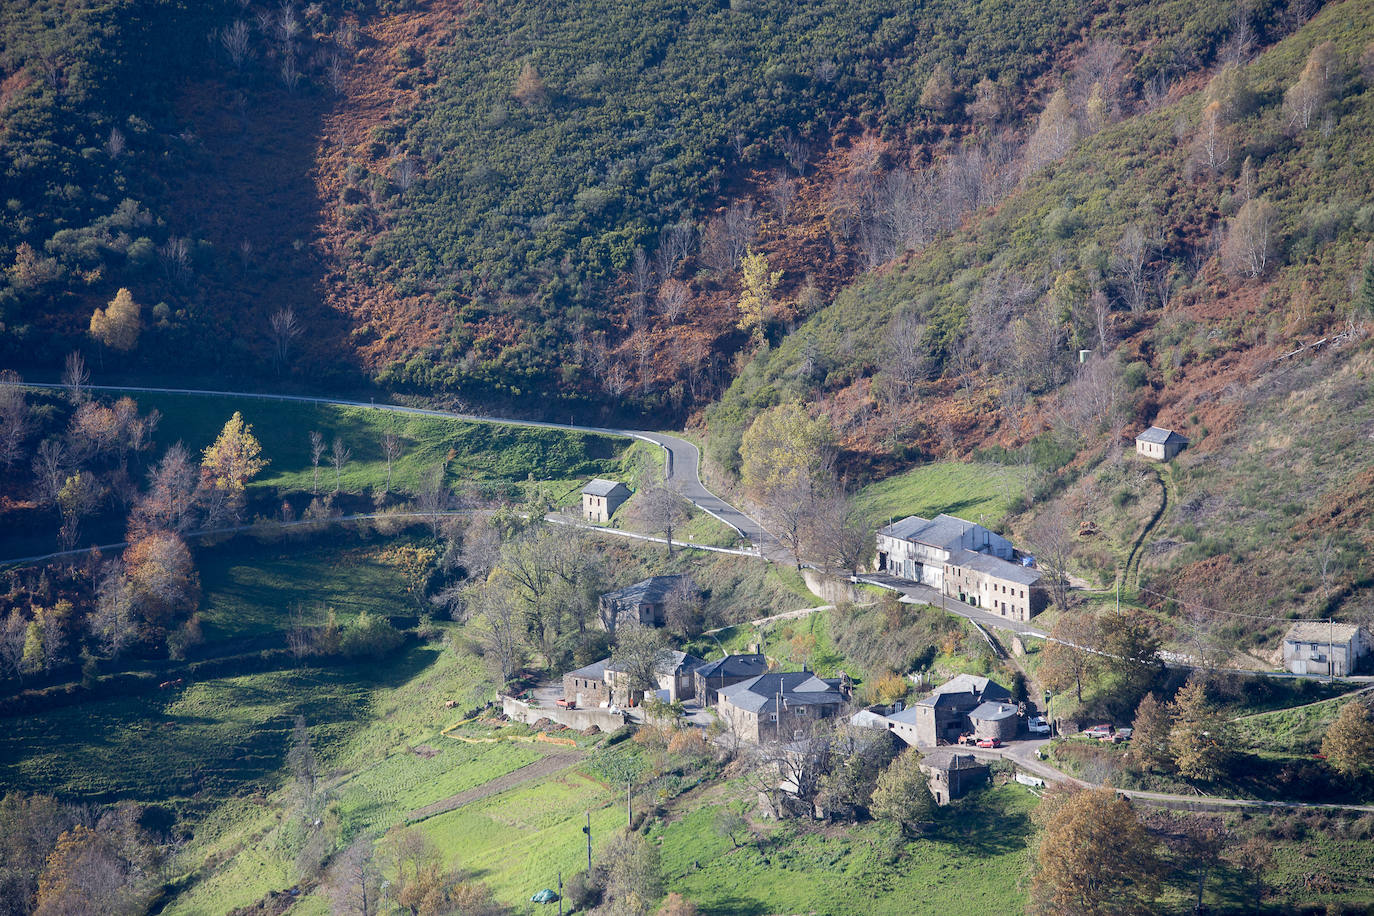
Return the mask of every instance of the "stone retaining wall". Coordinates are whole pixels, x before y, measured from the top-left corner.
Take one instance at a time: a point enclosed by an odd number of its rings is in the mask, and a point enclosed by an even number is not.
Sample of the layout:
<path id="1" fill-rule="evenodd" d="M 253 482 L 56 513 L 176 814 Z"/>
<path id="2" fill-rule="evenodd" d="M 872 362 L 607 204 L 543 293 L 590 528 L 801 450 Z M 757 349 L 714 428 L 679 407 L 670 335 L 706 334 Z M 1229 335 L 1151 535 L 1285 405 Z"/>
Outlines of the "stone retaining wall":
<path id="1" fill-rule="evenodd" d="M 581 731 L 594 724 L 604 732 L 614 731 L 625 725 L 628 720 L 624 713 L 613 713 L 608 709 L 599 707 L 568 709 L 550 706 L 534 706 L 509 696 L 502 696 L 502 708 L 504 713 L 513 719 L 532 724 L 543 717 L 557 723 Z"/>

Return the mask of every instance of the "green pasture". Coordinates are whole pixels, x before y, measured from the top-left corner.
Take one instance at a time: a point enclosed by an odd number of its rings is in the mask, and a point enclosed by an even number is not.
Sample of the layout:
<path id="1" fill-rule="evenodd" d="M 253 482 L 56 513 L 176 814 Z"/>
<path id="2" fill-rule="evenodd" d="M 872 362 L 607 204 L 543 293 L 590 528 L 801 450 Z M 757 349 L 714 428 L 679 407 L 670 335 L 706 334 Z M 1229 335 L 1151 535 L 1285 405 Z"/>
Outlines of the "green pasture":
<path id="1" fill-rule="evenodd" d="M 856 496 L 856 506 L 873 525 L 880 526 L 910 515 L 932 518 L 941 513 L 951 514 L 995 528 L 1001 519 L 1009 513 L 1025 491 L 1031 473 L 1027 468 L 986 463 L 941 461 L 928 463 L 864 487 Z"/>

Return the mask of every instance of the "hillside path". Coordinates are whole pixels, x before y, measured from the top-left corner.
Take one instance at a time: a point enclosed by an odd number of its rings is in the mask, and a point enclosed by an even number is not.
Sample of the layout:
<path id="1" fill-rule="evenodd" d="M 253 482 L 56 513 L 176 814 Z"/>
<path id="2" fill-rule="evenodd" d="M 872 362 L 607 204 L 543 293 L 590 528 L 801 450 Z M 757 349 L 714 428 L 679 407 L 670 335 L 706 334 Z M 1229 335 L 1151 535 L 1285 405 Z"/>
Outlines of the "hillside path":
<path id="1" fill-rule="evenodd" d="M 406 823 L 411 824 L 441 814 L 506 791 L 524 783 L 558 774 L 574 766 L 582 757 L 582 753 L 557 753 L 549 755 L 480 785 L 412 811 L 406 817 Z"/>

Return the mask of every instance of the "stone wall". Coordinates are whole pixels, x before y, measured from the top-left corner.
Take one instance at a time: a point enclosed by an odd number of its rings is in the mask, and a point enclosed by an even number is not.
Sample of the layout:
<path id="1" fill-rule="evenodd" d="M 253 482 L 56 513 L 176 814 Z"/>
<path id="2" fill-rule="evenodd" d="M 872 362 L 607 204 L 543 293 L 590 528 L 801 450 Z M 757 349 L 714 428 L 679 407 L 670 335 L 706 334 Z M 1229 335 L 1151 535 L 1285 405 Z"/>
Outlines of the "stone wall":
<path id="1" fill-rule="evenodd" d="M 604 732 L 611 732 L 624 726 L 629 719 L 622 713 L 613 713 L 608 709 L 597 707 L 573 709 L 567 709 L 551 706 L 533 706 L 509 696 L 502 696 L 502 711 L 511 718 L 531 725 L 543 717 L 554 722 L 581 731 L 594 724 Z"/>

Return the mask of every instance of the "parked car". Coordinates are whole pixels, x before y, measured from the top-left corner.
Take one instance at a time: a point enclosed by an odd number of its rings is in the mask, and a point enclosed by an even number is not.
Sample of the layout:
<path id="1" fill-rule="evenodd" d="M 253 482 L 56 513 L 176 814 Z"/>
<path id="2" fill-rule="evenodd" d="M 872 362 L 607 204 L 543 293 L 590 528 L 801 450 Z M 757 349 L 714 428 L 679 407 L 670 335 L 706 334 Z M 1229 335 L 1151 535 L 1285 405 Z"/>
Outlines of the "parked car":
<path id="1" fill-rule="evenodd" d="M 1045 717 L 1041 716 L 1036 716 L 1027 720 L 1027 729 L 1030 734 L 1040 736 L 1049 736 L 1051 733 L 1051 729 Z"/>
<path id="2" fill-rule="evenodd" d="M 964 734 L 959 736 L 957 741 L 958 745 L 975 746 L 975 737 L 971 734 Z"/>
<path id="3" fill-rule="evenodd" d="M 556 706 L 563 709 L 577 709 L 576 699 L 560 698 L 556 701 Z"/>
<path id="4" fill-rule="evenodd" d="M 976 740 L 976 746 L 980 748 L 998 748 L 1002 746 L 1001 741 L 995 737 L 989 737 Z"/>
<path id="5" fill-rule="evenodd" d="M 1087 737 L 1098 740 L 1111 740 L 1116 731 L 1115 726 L 1108 724 L 1098 724 L 1087 729 L 1082 733 Z"/>
<path id="6" fill-rule="evenodd" d="M 1108 739 L 1111 743 L 1122 743 L 1130 740 L 1133 733 L 1133 728 L 1129 727 L 1118 728 Z"/>

